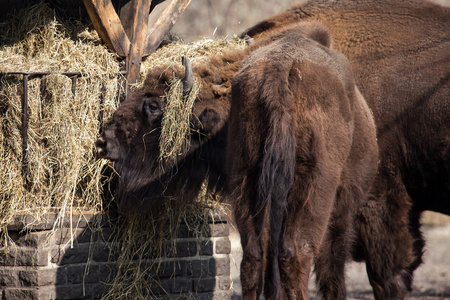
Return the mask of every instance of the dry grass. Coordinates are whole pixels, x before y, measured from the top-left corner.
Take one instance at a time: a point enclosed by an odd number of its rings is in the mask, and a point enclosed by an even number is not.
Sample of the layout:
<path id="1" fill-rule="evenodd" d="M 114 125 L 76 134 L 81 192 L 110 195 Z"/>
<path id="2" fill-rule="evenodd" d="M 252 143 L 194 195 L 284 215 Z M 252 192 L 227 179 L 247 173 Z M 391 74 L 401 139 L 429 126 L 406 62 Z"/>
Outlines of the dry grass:
<path id="1" fill-rule="evenodd" d="M 170 84 L 166 97 L 167 100 L 163 112 L 164 112 L 161 126 L 160 149 L 160 160 L 170 161 L 170 165 L 177 161 L 178 157 L 182 155 L 185 150 L 189 148 L 190 140 L 190 123 L 194 102 L 199 92 L 199 88 L 197 81 L 194 80 L 194 84 L 188 95 L 184 95 L 182 79 L 174 78 Z"/>
<path id="2" fill-rule="evenodd" d="M 28 213 L 35 215 L 37 220 L 50 208 L 55 207 L 60 208 L 61 214 L 78 209 L 102 210 L 100 178 L 107 161 L 97 160 L 92 149 L 100 128 L 99 115 L 101 109 L 109 116 L 117 107 L 117 94 L 123 92 L 118 78 L 119 66 L 116 56 L 101 45 L 98 36 L 86 29 L 75 39 L 70 38 L 81 28 L 79 24 L 68 23 L 57 19 L 52 11 L 45 5 L 39 4 L 17 14 L 18 18 L 9 24 L 2 36 L 9 34 L 19 41 L 10 45 L 3 45 L 0 51 L 0 72 L 50 72 L 55 73 L 45 77 L 47 87 L 41 91 L 41 78 L 33 78 L 28 83 L 28 108 L 29 116 L 28 139 L 28 170 L 26 174 L 28 185 L 24 185 L 24 178 L 21 173 L 22 165 L 22 120 L 21 103 L 23 91 L 21 76 L 3 76 L 4 87 L 0 96 L 0 166 L 3 172 L 0 176 L 0 228 L 4 229 L 13 215 Z M 68 77 L 56 74 L 56 72 L 79 72 L 84 75 L 77 81 L 75 96 L 72 92 L 72 82 Z M 99 102 L 102 89 L 106 90 L 102 106 Z"/>
<path id="3" fill-rule="evenodd" d="M 122 219 L 112 249 L 112 254 L 118 254 L 117 274 L 110 284 L 110 290 L 101 298 L 105 300 L 120 299 L 155 299 L 159 297 L 152 294 L 152 290 L 160 290 L 158 274 L 162 268 L 166 274 L 175 273 L 177 252 L 176 237 L 178 229 L 181 223 L 185 224 L 195 237 L 206 236 L 210 226 L 204 221 L 214 217 L 214 212 L 224 211 L 226 207 L 205 198 L 196 203 L 186 204 L 181 203 L 175 199 L 167 199 L 160 208 L 138 218 L 132 216 Z M 168 269 L 164 262 L 174 262 L 173 269 Z M 183 295 L 182 299 L 191 299 L 187 295 Z"/>
<path id="4" fill-rule="evenodd" d="M 10 75 L 2 77 L 3 87 L 0 96 L 0 198 L 0 227 L 3 246 L 8 242 L 6 227 L 13 217 L 22 214 L 32 214 L 36 221 L 48 211 L 58 211 L 61 217 L 72 212 L 89 210 L 101 212 L 107 209 L 102 201 L 103 189 L 104 171 L 109 161 L 95 158 L 94 143 L 100 130 L 99 113 L 103 111 L 105 120 L 109 118 L 118 105 L 117 96 L 123 92 L 119 70 L 120 66 L 116 55 L 110 52 L 101 42 L 96 32 L 81 24 L 74 24 L 59 19 L 45 4 L 38 4 L 18 13 L 16 18 L 6 25 L 0 35 L 9 45 L 2 45 L 0 52 L 0 72 L 51 72 L 46 78 L 46 89 L 41 89 L 41 78 L 30 79 L 28 83 L 28 109 L 29 113 L 28 142 L 28 170 L 25 177 L 30 184 L 24 184 L 22 173 L 22 122 L 21 103 L 23 91 L 21 75 Z M 161 245 L 176 233 L 178 225 L 182 220 L 200 234 L 206 217 L 223 208 L 204 193 L 195 204 L 181 205 L 177 199 L 167 199 L 159 213 L 139 219 L 124 219 L 117 226 L 117 239 L 111 243 L 114 252 L 119 253 L 118 274 L 112 283 L 110 293 L 105 295 L 104 299 L 131 298 L 136 299 L 150 297 L 148 269 L 157 266 L 161 252 Z M 162 159 L 175 160 L 189 141 L 191 108 L 199 87 L 194 88 L 187 100 L 180 106 L 180 83 L 174 81 L 169 91 L 163 127 L 162 150 Z M 187 45 L 180 42 L 172 43 L 157 51 L 145 60 L 142 65 L 141 79 L 145 78 L 148 70 L 159 65 L 181 64 L 181 56 L 187 56 L 193 64 L 204 62 L 208 55 L 243 46 L 242 40 L 205 40 Z M 59 72 L 78 72 L 83 75 L 78 79 L 74 95 L 71 80 Z M 105 93 L 102 105 L 100 99 L 103 89 Z M 182 110 L 183 114 L 173 113 Z"/>

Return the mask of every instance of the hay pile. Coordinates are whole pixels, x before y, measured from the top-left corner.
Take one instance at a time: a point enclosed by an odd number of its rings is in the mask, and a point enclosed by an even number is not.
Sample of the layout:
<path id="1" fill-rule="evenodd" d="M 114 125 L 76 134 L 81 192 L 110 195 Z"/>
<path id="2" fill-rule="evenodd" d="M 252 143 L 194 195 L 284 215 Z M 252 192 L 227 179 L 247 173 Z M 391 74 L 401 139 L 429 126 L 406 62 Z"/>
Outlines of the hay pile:
<path id="1" fill-rule="evenodd" d="M 49 72 L 53 74 L 45 76 L 46 88 L 41 90 L 41 78 L 30 78 L 28 85 L 28 110 L 29 114 L 28 141 L 28 169 L 26 175 L 27 185 L 22 174 L 22 118 L 21 105 L 23 90 L 21 75 L 2 76 L 2 88 L 0 92 L 0 171 L 0 229 L 2 246 L 7 245 L 6 226 L 15 215 L 32 214 L 36 220 L 50 210 L 57 208 L 61 217 L 76 210 L 105 212 L 108 208 L 102 200 L 104 186 L 101 182 L 109 181 L 104 174 L 110 162 L 96 158 L 94 145 L 101 127 L 99 115 L 102 110 L 106 121 L 118 106 L 118 96 L 124 94 L 123 79 L 119 73 L 120 65 L 117 56 L 105 47 L 95 31 L 82 24 L 59 19 L 49 7 L 41 3 L 20 12 L 7 23 L 0 35 L 4 44 L 0 45 L 0 72 Z M 158 257 L 158 248 L 164 235 L 166 239 L 174 231 L 182 218 L 200 232 L 202 221 L 211 211 L 204 208 L 223 209 L 204 194 L 199 202 L 186 205 L 174 205 L 169 198 L 160 215 L 148 216 L 144 222 L 133 219 L 126 219 L 116 228 L 120 235 L 110 244 L 120 254 L 117 278 L 113 279 L 111 292 L 105 295 L 105 299 L 130 298 L 145 298 L 148 293 L 148 281 L 143 280 L 146 269 L 134 259 L 142 259 L 152 253 L 152 257 Z M 205 40 L 189 45 L 180 42 L 172 43 L 158 50 L 144 61 L 141 68 L 141 79 L 145 78 L 148 70 L 159 65 L 180 64 L 182 55 L 188 57 L 192 64 L 203 62 L 208 55 L 243 46 L 243 41 L 233 40 Z M 187 124 L 182 131 L 175 132 L 180 120 L 165 119 L 165 126 L 171 134 L 165 135 L 169 145 L 162 151 L 164 159 L 172 159 L 178 155 L 181 148 L 174 150 L 180 141 L 171 135 L 181 136 L 181 145 L 186 142 L 186 136 L 189 131 L 189 117 L 184 116 L 183 121 Z M 83 74 L 78 78 L 74 96 L 70 78 L 57 74 L 63 72 L 75 72 Z M 162 229 L 161 224 L 171 224 L 169 234 Z M 141 81 L 135 87 L 143 86 Z"/>
<path id="2" fill-rule="evenodd" d="M 94 31 L 88 29 L 77 23 L 72 23 L 58 19 L 54 12 L 44 4 L 38 4 L 21 11 L 4 26 L 5 32 L 1 32 L 4 41 L 15 42 L 1 47 L 0 52 L 0 72 L 48 72 L 55 73 L 45 77 L 46 87 L 41 90 L 41 78 L 30 78 L 28 85 L 28 110 L 29 114 L 28 141 L 28 170 L 25 176 L 29 184 L 24 185 L 24 178 L 21 173 L 22 167 L 22 119 L 21 104 L 23 91 L 22 76 L 3 76 L 2 81 L 4 87 L 0 95 L 0 197 L 0 228 L 4 229 L 13 215 L 27 213 L 35 215 L 37 219 L 50 208 L 55 207 L 61 209 L 61 214 L 78 209 L 102 210 L 100 178 L 107 161 L 96 160 L 93 145 L 100 128 L 99 115 L 101 109 L 105 115 L 111 115 L 117 106 L 117 96 L 123 89 L 120 83 L 119 68 L 116 55 L 107 50 Z M 75 95 L 72 94 L 72 82 L 68 77 L 56 74 L 60 72 L 78 72 L 82 74 L 75 88 Z M 104 102 L 100 105 L 100 96 L 105 89 Z"/>

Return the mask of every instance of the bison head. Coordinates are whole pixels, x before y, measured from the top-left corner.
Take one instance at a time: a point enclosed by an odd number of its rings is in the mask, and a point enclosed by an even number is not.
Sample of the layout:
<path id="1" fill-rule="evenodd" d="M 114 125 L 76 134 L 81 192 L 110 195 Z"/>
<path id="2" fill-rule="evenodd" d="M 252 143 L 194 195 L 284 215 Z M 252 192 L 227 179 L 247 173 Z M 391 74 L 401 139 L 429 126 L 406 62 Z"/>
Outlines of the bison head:
<path id="1" fill-rule="evenodd" d="M 216 155 L 215 160 L 220 160 L 221 155 L 211 148 L 219 145 L 224 138 L 216 142 L 214 138 L 224 125 L 227 117 L 228 108 L 219 109 L 216 98 L 207 83 L 208 73 L 200 70 L 202 90 L 209 90 L 199 92 L 191 109 L 189 135 L 188 141 L 184 143 L 182 150 L 178 152 L 175 160 L 162 159 L 161 148 L 162 122 L 170 102 L 167 96 L 170 82 L 177 78 L 183 78 L 183 98 L 188 98 L 193 84 L 193 73 L 188 60 L 183 58 L 184 74 L 182 68 L 166 66 L 154 69 L 148 76 L 142 89 L 136 91 L 122 103 L 113 115 L 110 123 L 96 142 L 97 153 L 101 157 L 109 159 L 114 162 L 114 167 L 119 175 L 119 185 L 117 197 L 119 201 L 119 209 L 126 212 L 142 204 L 147 207 L 154 204 L 157 200 L 167 196 L 172 192 L 179 193 L 188 186 L 192 190 L 200 190 L 206 176 L 210 176 L 214 167 L 209 163 L 214 160 L 205 156 Z M 217 184 L 219 176 L 215 176 L 215 183 L 209 184 Z M 225 146 L 220 145 L 221 150 Z"/>

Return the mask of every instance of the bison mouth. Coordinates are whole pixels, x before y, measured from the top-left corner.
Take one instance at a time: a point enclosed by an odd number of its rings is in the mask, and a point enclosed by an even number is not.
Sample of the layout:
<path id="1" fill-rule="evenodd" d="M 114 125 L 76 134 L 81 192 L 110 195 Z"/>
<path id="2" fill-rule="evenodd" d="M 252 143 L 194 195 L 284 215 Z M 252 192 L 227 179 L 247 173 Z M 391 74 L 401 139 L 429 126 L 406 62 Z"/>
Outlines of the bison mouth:
<path id="1" fill-rule="evenodd" d="M 113 161 L 117 161 L 119 158 L 116 152 L 118 152 L 111 149 L 111 141 L 107 142 L 107 141 L 103 135 L 101 135 L 97 140 L 95 143 L 96 151 L 96 155 L 98 158 L 102 158 L 107 159 Z"/>
<path id="2" fill-rule="evenodd" d="M 98 157 L 102 158 L 106 158 L 106 143 L 105 139 L 101 136 L 100 136 L 95 143 L 96 148 Z"/>

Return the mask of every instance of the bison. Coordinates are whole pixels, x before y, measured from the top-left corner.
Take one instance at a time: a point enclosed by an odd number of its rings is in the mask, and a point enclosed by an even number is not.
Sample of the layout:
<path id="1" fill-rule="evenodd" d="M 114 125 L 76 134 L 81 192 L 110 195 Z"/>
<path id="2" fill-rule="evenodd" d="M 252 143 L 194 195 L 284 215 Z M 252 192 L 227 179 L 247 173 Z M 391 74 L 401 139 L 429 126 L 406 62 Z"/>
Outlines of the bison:
<path id="1" fill-rule="evenodd" d="M 241 68 L 232 81 L 232 104 L 229 118 L 226 162 L 234 213 L 243 249 L 241 276 L 243 299 L 258 299 L 263 289 L 267 299 L 308 299 L 308 281 L 311 265 L 315 264 L 316 280 L 324 299 L 346 299 L 344 266 L 353 245 L 355 209 L 366 203 L 369 189 L 376 171 L 378 157 L 374 124 L 370 110 L 355 85 L 350 64 L 343 55 L 303 35 L 301 29 L 297 26 L 277 32 L 277 40 L 253 52 L 244 62 Z M 315 37 L 320 37 L 319 41 L 328 41 L 324 28 L 314 23 Z"/>
<path id="2" fill-rule="evenodd" d="M 348 57 L 354 71 L 356 83 L 374 113 L 380 156 L 378 175 L 374 183 L 372 200 L 358 214 L 358 225 L 362 234 L 360 242 L 366 250 L 354 252 L 355 258 L 365 260 L 371 284 L 375 292 L 376 299 L 401 299 L 411 290 L 413 272 L 421 263 L 425 243 L 420 230 L 420 216 L 423 211 L 429 210 L 450 215 L 450 31 L 450 9 L 428 1 L 412 0 L 343 0 L 337 1 L 317 0 L 293 7 L 287 11 L 269 18 L 248 29 L 245 33 L 256 40 L 289 25 L 316 20 L 323 22 L 330 30 L 333 37 L 333 47 Z"/>
<path id="3" fill-rule="evenodd" d="M 263 292 L 269 299 L 294 298 L 307 299 L 310 269 L 314 263 L 319 289 L 326 299 L 346 299 L 344 268 L 355 238 L 354 221 L 357 209 L 367 204 L 368 192 L 377 168 L 377 149 L 374 123 L 370 110 L 355 85 L 350 64 L 343 55 L 329 48 L 330 38 L 327 30 L 320 23 L 305 23 L 274 32 L 242 50 L 233 51 L 211 57 L 207 63 L 192 67 L 185 61 L 185 71 L 177 67 L 164 66 L 153 70 L 148 76 L 143 87 L 123 102 L 113 116 L 111 122 L 97 142 L 98 154 L 113 161 L 120 176 L 119 194 L 120 210 L 125 211 L 151 209 L 152 205 L 172 193 L 183 193 L 183 198 L 188 201 L 197 195 L 203 183 L 207 178 L 209 189 L 226 195 L 231 201 L 244 252 L 241 270 L 243 298 L 256 300 Z M 168 83 L 175 77 L 184 77 L 184 94 L 189 94 L 193 75 L 200 82 L 201 88 L 192 110 L 190 142 L 175 161 L 161 161 L 159 143 L 162 119 L 166 102 L 165 92 Z"/>

